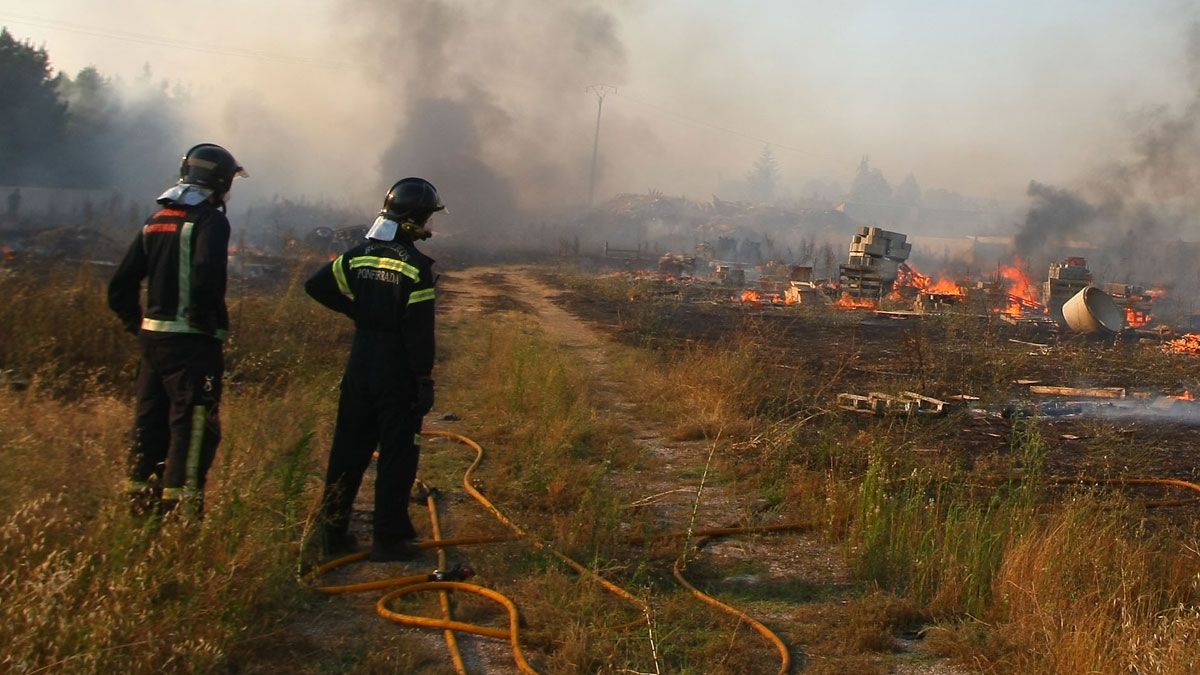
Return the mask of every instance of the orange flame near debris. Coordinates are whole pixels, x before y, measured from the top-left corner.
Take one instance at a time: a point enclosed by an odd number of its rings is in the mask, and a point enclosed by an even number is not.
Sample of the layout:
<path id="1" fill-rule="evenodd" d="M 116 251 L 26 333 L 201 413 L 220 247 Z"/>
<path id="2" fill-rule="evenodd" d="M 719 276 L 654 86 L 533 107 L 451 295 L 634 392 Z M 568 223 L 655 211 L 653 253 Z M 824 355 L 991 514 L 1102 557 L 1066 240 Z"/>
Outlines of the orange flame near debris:
<path id="1" fill-rule="evenodd" d="M 837 308 L 846 309 L 876 309 L 877 305 L 874 301 L 867 299 L 856 299 L 847 294 L 843 294 L 832 306 Z"/>
<path id="2" fill-rule="evenodd" d="M 922 292 L 930 294 L 944 295 L 965 296 L 965 290 L 952 280 L 943 278 L 923 289 Z"/>
<path id="3" fill-rule="evenodd" d="M 1185 390 L 1182 394 L 1175 396 L 1170 396 L 1169 398 L 1182 401 L 1195 401 L 1196 399 L 1195 395 L 1189 390 Z"/>
<path id="4" fill-rule="evenodd" d="M 1131 328 L 1138 328 L 1143 327 L 1153 321 L 1153 316 L 1136 308 L 1125 306 L 1126 323 Z"/>
<path id="5" fill-rule="evenodd" d="M 939 278 L 935 283 L 932 276 L 923 274 L 909 263 L 901 263 L 898 268 L 898 274 L 893 286 L 894 290 L 889 297 L 894 300 L 902 299 L 900 288 L 911 287 L 921 293 L 941 295 L 965 296 L 965 289 L 955 281 L 945 278 Z"/>
<path id="6" fill-rule="evenodd" d="M 1019 317 L 1028 311 L 1042 313 L 1046 310 L 1040 300 L 1033 284 L 1023 269 L 1024 263 L 1020 258 L 1014 258 L 1012 266 L 1001 264 L 997 271 L 1000 278 L 1008 282 L 1008 306 L 999 311 L 1012 317 Z"/>
<path id="7" fill-rule="evenodd" d="M 1200 356 L 1200 334 L 1194 333 L 1189 333 L 1177 338 L 1169 341 L 1163 345 L 1163 351 L 1169 353 L 1178 353 L 1196 356 Z"/>
<path id="8" fill-rule="evenodd" d="M 778 293 L 761 292 L 753 289 L 745 289 L 734 299 L 741 302 L 756 305 L 766 304 L 777 305 L 788 305 L 795 304 L 794 300 L 786 298 L 782 295 Z"/>

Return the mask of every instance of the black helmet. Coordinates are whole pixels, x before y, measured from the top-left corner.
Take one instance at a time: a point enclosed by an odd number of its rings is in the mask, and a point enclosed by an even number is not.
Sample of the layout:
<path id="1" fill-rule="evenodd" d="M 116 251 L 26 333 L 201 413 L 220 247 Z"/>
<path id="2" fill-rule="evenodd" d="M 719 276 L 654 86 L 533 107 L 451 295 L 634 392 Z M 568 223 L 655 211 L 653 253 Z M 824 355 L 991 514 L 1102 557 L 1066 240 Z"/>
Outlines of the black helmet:
<path id="1" fill-rule="evenodd" d="M 210 143 L 203 143 L 194 146 L 185 153 L 181 161 L 179 182 L 209 188 L 220 194 L 228 192 L 235 176 L 247 176 L 246 172 L 229 151 L 218 145 Z"/>
<path id="2" fill-rule="evenodd" d="M 418 228 L 423 228 L 432 214 L 445 209 L 436 189 L 431 183 L 421 178 L 409 177 L 396 182 L 387 193 L 381 215 L 393 220 L 402 225 L 409 221 Z"/>

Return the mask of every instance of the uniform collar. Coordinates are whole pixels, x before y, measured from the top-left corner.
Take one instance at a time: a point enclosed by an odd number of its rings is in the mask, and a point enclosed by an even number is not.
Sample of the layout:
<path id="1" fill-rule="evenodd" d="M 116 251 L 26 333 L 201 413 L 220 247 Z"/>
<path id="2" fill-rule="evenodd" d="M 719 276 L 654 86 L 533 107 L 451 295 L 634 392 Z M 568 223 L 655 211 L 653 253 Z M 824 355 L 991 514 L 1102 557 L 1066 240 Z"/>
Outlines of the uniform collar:
<path id="1" fill-rule="evenodd" d="M 186 206 L 196 206 L 210 199 L 214 191 L 210 189 L 190 184 L 178 184 L 169 188 L 156 199 L 159 204 L 172 204 Z"/>

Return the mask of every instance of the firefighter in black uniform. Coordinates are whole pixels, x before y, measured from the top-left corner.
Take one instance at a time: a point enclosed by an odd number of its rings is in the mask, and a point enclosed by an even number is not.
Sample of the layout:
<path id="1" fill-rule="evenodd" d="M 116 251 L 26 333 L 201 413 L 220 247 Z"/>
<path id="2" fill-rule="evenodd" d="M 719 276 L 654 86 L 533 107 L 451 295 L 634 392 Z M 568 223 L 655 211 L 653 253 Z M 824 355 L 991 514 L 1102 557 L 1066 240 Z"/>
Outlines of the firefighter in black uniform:
<path id="1" fill-rule="evenodd" d="M 421 422 L 434 403 L 434 385 L 431 375 L 434 358 L 434 282 L 431 260 L 416 249 L 413 242 L 431 237 L 427 222 L 433 213 L 445 209 L 434 186 L 421 178 L 405 178 L 392 186 L 366 240 L 324 266 L 306 282 L 306 291 L 318 302 L 353 319 L 356 331 L 343 379 L 323 498 L 326 553 L 333 555 L 352 552 L 357 542 L 349 530 L 351 508 L 374 450 L 378 449 L 371 561 L 407 560 L 417 555 L 416 532 L 408 516 L 408 503 L 418 464 Z"/>
<path id="2" fill-rule="evenodd" d="M 204 481 L 220 439 L 218 409 L 221 393 L 223 369 L 222 342 L 228 332 L 228 315 L 225 303 L 227 256 L 230 226 L 225 214 L 225 203 L 234 177 L 247 175 L 232 155 L 221 146 L 206 143 L 194 146 L 182 158 L 179 182 L 156 199 L 160 207 L 144 224 L 112 278 L 108 290 L 108 303 L 129 332 L 138 336 L 143 353 L 138 376 L 138 398 L 131 461 L 129 492 L 133 513 L 144 515 L 172 511 L 181 503 L 188 503 L 191 516 L 202 514 Z M 140 300 L 142 279 L 147 280 L 147 301 L 144 315 Z"/>

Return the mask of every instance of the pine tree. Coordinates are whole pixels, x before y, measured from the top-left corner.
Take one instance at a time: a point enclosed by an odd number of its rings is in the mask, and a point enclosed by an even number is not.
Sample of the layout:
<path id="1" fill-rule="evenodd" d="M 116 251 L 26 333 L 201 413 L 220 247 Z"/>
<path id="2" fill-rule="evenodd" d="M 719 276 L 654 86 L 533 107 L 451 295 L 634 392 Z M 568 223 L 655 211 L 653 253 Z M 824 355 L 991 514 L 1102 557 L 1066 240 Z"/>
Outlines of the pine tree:
<path id="1" fill-rule="evenodd" d="M 751 200 L 762 203 L 773 201 L 776 197 L 780 176 L 778 164 L 768 144 L 764 146 L 760 155 L 746 179 L 747 193 Z"/>
<path id="2" fill-rule="evenodd" d="M 49 178 L 50 167 L 42 160 L 48 156 L 47 149 L 60 147 L 66 124 L 66 105 L 60 102 L 57 93 L 57 79 L 54 75 L 45 48 L 34 48 L 30 42 L 18 42 L 4 27 L 0 32 L 0 99 L 0 184 L 14 184 L 43 182 Z"/>

